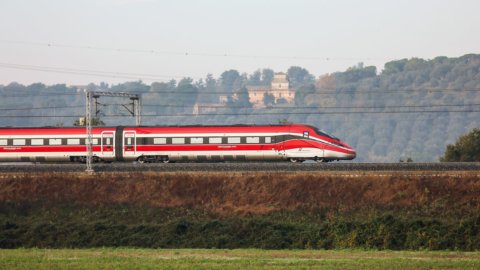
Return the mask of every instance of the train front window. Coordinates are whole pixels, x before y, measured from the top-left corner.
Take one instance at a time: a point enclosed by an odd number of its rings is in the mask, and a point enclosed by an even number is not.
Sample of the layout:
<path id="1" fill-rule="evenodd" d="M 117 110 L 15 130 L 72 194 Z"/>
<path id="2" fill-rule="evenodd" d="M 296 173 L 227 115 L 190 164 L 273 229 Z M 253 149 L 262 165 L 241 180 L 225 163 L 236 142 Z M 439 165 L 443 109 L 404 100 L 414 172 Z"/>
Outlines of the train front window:
<path id="1" fill-rule="evenodd" d="M 326 133 L 325 131 L 319 130 L 319 129 L 315 127 L 311 127 L 315 132 L 316 134 L 327 137 L 333 139 L 339 139 L 335 137 Z"/>

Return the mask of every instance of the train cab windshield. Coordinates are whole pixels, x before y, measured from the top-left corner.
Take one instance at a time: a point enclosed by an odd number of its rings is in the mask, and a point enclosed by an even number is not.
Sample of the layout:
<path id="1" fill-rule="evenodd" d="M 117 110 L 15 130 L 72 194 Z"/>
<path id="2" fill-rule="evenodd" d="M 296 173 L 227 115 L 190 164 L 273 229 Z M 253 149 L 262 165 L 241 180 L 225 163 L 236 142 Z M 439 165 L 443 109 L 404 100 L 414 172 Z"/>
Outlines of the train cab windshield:
<path id="1" fill-rule="evenodd" d="M 337 137 L 330 135 L 324 131 L 312 126 L 312 129 L 319 135 L 327 137 L 332 139 L 339 140 Z"/>

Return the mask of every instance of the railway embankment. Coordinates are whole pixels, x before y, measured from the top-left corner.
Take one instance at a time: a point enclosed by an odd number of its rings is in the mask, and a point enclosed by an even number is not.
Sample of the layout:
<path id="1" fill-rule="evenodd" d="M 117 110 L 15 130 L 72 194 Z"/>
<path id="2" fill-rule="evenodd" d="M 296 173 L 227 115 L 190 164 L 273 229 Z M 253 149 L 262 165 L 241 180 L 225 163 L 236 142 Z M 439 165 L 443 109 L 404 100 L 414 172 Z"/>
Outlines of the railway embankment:
<path id="1" fill-rule="evenodd" d="M 91 175 L 80 173 L 0 173 L 0 247 L 84 247 L 107 246 L 233 248 L 244 247 L 273 248 L 352 248 L 357 247 L 387 249 L 452 249 L 469 250 L 480 249 L 480 173 L 475 171 L 423 172 L 390 172 L 339 171 L 333 172 L 160 172 L 98 173 Z"/>

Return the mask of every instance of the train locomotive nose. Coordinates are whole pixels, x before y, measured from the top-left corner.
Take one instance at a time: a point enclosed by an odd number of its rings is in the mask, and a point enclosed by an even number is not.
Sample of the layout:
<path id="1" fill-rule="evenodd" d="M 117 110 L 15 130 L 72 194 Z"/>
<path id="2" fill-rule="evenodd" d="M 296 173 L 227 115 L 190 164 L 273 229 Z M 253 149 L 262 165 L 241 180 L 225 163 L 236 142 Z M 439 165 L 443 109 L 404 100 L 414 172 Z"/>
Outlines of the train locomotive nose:
<path id="1" fill-rule="evenodd" d="M 347 149 L 347 153 L 345 155 L 344 153 L 345 160 L 351 160 L 355 158 L 356 158 L 356 150 L 349 145 L 344 142 L 341 142 L 341 145 Z"/>
<path id="2" fill-rule="evenodd" d="M 350 160 L 354 160 L 352 159 L 356 158 L 356 152 L 352 147 L 351 152 L 348 157 Z"/>

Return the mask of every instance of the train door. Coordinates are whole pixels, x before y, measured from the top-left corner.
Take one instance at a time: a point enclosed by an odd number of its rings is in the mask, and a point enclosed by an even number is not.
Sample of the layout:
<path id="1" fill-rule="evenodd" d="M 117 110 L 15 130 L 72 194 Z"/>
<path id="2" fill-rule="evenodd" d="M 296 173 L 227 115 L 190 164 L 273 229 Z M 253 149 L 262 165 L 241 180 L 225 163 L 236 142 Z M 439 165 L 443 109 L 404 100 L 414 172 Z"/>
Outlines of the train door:
<path id="1" fill-rule="evenodd" d="M 278 144 L 277 145 L 276 150 L 279 158 L 282 159 L 284 158 L 286 154 L 285 151 L 284 140 L 284 136 L 277 136 L 273 138 L 273 142 Z"/>
<path id="2" fill-rule="evenodd" d="M 136 132 L 134 131 L 128 131 L 124 132 L 124 139 L 123 156 L 126 158 L 131 157 L 135 157 L 136 151 Z"/>
<path id="3" fill-rule="evenodd" d="M 105 131 L 101 133 L 101 150 L 102 156 L 107 157 L 113 157 L 115 153 L 114 148 L 114 132 L 112 131 Z"/>
<path id="4" fill-rule="evenodd" d="M 277 160 L 281 158 L 280 150 L 277 144 L 277 138 L 274 136 L 267 136 L 263 139 L 264 144 L 262 146 L 263 158 L 266 160 Z"/>

